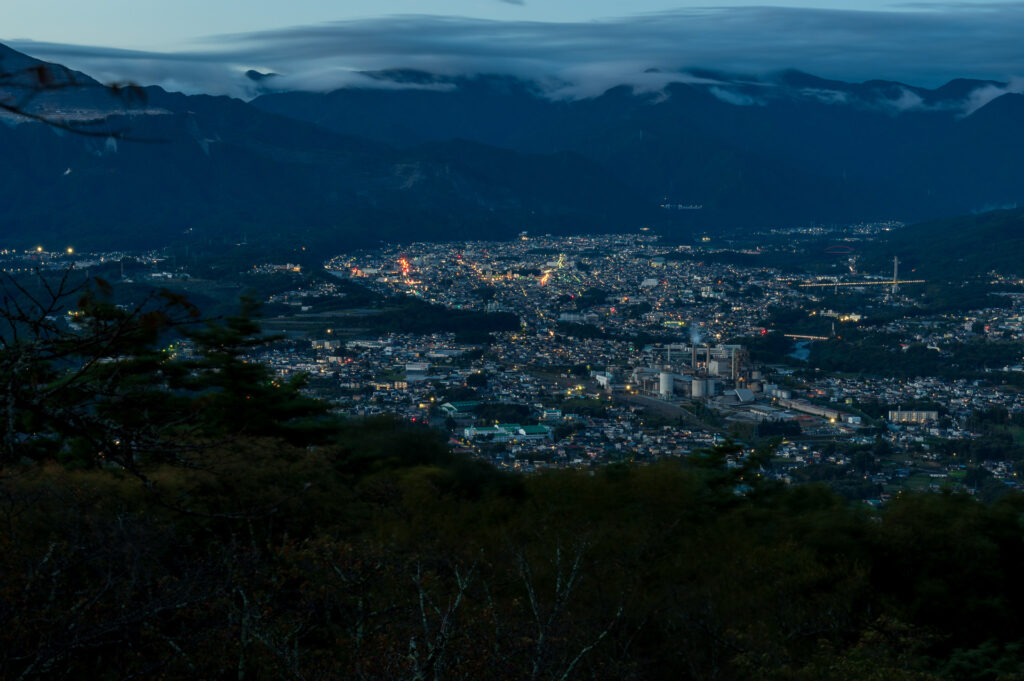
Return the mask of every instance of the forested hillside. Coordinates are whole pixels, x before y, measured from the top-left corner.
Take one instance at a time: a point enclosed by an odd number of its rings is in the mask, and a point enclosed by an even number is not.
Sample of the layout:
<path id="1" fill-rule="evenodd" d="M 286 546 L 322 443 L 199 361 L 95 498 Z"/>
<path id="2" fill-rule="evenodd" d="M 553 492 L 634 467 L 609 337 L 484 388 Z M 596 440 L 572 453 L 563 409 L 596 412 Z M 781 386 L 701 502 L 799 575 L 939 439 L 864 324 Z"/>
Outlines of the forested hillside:
<path id="1" fill-rule="evenodd" d="M 1020 256 L 1024 249 L 1024 209 L 1014 208 L 941 219 L 911 225 L 894 232 L 890 238 L 873 246 L 868 252 L 866 266 L 884 268 L 887 259 L 890 264 L 894 254 L 904 263 L 904 271 L 912 270 L 930 278 L 938 277 L 963 280 L 986 275 L 993 270 L 1005 274 L 1024 274 Z"/>

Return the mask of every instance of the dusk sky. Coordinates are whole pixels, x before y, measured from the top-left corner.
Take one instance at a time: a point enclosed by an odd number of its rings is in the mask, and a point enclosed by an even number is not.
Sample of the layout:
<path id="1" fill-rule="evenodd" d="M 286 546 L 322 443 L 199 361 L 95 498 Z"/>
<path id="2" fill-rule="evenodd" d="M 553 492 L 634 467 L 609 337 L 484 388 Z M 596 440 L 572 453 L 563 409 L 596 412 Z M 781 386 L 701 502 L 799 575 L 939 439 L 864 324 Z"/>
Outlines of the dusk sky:
<path id="1" fill-rule="evenodd" d="M 190 92 L 213 92 L 247 96 L 250 85 L 240 74 L 251 68 L 283 74 L 291 87 L 319 90 L 366 83 L 359 71 L 390 68 L 416 68 L 445 74 L 506 73 L 551 83 L 563 96 L 588 96 L 619 82 L 656 89 L 672 76 L 650 73 L 700 67 L 754 75 L 793 67 L 826 77 L 853 80 L 881 78 L 934 87 L 958 76 L 1010 80 L 1024 74 L 1024 3 L 958 2 L 953 3 L 787 2 L 709 7 L 706 3 L 665 0 L 636 0 L 628 4 L 606 0 L 479 0 L 354 2 L 253 0 L 104 0 L 99 3 L 13 0 L 0 9 L 0 40 L 36 57 L 63 63 L 106 81 L 127 80 Z"/>

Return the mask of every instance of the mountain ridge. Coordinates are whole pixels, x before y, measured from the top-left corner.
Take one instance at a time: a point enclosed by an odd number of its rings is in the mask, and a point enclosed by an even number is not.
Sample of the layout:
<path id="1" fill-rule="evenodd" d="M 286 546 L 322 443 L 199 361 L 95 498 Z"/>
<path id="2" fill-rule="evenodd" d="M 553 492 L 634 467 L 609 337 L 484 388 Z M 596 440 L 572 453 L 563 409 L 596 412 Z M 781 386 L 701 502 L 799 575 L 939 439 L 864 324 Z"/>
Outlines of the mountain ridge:
<path id="1" fill-rule="evenodd" d="M 526 153 L 572 151 L 592 160 L 649 201 L 703 204 L 705 223 L 736 227 L 744 223 L 837 222 L 889 218 L 911 221 L 968 213 L 988 205 L 1002 205 L 1024 199 L 1024 163 L 1010 159 L 984 130 L 983 120 L 999 107 L 1010 108 L 1004 118 L 1024 117 L 1024 104 L 997 95 L 1006 84 L 958 79 L 931 91 L 885 80 L 849 85 L 790 70 L 772 78 L 795 86 L 784 92 L 765 83 L 714 84 L 677 82 L 666 85 L 660 93 L 642 92 L 623 86 L 610 89 L 598 97 L 570 101 L 553 99 L 524 84 L 495 88 L 491 77 L 453 80 L 454 90 L 397 90 L 350 88 L 324 93 L 281 93 L 259 96 L 251 102 L 258 108 L 401 147 L 458 137 Z M 968 95 L 992 88 L 994 97 L 971 110 Z M 1013 146 L 1024 137 L 1014 130 L 1000 130 Z M 792 178 L 788 186 L 778 187 L 779 172 Z"/>
<path id="2" fill-rule="evenodd" d="M 124 102 L 96 83 L 47 91 L 46 115 L 96 117 L 155 144 L 135 144 L 101 136 L 86 140 L 21 120 L 0 128 L 0 148 L 10 158 L 27 159 L 0 172 L 7 209 L 0 236 L 13 246 L 26 234 L 78 243 L 160 245 L 190 229 L 226 241 L 242 233 L 261 234 L 277 243 L 305 242 L 358 247 L 383 240 L 444 239 L 486 233 L 505 239 L 520 232 L 627 231 L 646 225 L 674 240 L 686 240 L 691 231 L 892 219 L 914 222 L 1024 202 L 1024 134 L 1013 123 L 1024 115 L 1024 97 L 993 81 L 954 80 L 932 91 L 888 81 L 842 83 L 791 70 L 756 81 L 724 81 L 725 74 L 694 71 L 654 92 L 619 85 L 594 98 L 554 99 L 536 84 L 505 76 L 456 78 L 398 69 L 374 72 L 374 78 L 412 84 L 410 88 L 350 88 L 327 93 L 275 92 L 246 101 L 223 96 L 187 95 L 144 87 L 142 101 Z M 992 96 L 967 114 L 963 97 Z M 675 211 L 658 207 L 699 204 L 701 210 Z M 261 73 L 259 80 L 276 82 L 279 77 Z"/>
<path id="3" fill-rule="evenodd" d="M 124 142 L 111 137 L 80 137 L 42 124 L 21 121 L 0 128 L 0 148 L 7 158 L 27 159 L 0 169 L 0 199 L 6 207 L 0 237 L 11 245 L 28 246 L 28 240 L 105 247 L 153 247 L 181 237 L 186 231 L 213 240 L 237 240 L 243 233 L 280 244 L 318 244 L 332 248 L 368 246 L 385 239 L 401 240 L 478 235 L 482 225 L 497 238 L 509 238 L 524 229 L 548 231 L 629 229 L 655 209 L 638 200 L 592 162 L 581 158 L 551 158 L 444 143 L 436 150 L 398 149 L 375 141 L 329 131 L 314 124 L 264 112 L 240 100 L 222 96 L 179 94 L 148 86 L 142 90 L 144 101 L 106 108 L 104 123 L 110 130 L 130 130 L 131 136 L 148 142 Z M 572 192 L 552 193 L 553 170 L 563 168 L 582 180 Z M 64 109 L 74 109 L 93 92 L 62 90 Z M 482 155 L 491 169 L 486 182 L 479 179 Z"/>

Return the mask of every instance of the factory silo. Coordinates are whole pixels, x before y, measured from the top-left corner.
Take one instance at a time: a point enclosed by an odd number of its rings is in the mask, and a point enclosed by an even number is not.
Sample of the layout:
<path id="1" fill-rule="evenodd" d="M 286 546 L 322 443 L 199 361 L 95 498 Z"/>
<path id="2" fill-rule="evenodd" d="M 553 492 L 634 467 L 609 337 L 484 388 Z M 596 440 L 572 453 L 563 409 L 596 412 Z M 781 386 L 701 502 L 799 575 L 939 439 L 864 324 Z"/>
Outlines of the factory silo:
<path id="1" fill-rule="evenodd" d="M 666 371 L 660 372 L 659 391 L 660 396 L 664 399 L 667 399 L 672 397 L 674 390 L 674 377 L 672 373 Z"/>
<path id="2" fill-rule="evenodd" d="M 707 382 L 702 379 L 694 379 L 691 384 L 692 397 L 697 398 L 705 397 L 707 393 Z"/>

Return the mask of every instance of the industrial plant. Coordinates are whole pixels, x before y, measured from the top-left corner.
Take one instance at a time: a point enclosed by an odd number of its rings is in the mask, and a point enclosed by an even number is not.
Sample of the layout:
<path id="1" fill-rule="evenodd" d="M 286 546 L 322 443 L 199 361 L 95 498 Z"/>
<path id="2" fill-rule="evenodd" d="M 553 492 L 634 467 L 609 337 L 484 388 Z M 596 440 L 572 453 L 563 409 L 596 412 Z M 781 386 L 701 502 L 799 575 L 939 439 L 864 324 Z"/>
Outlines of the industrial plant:
<path id="1" fill-rule="evenodd" d="M 641 354 L 642 364 L 618 373 L 613 370 L 594 374 L 598 381 L 606 390 L 620 390 L 671 401 L 679 398 L 702 399 L 734 391 L 740 401 L 752 401 L 755 393 L 763 392 L 762 373 L 751 365 L 748 353 L 742 345 L 685 343 L 651 345 L 644 348 Z"/>

